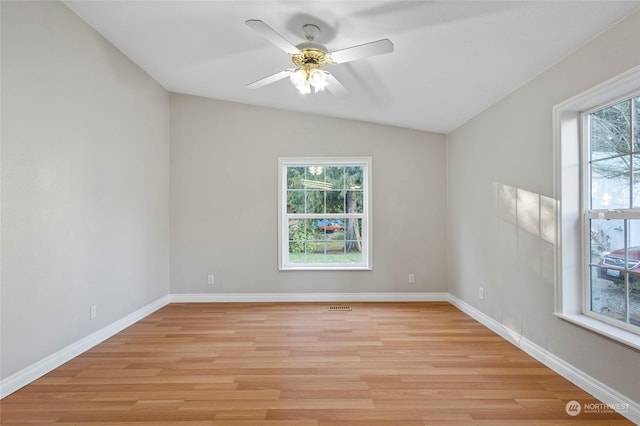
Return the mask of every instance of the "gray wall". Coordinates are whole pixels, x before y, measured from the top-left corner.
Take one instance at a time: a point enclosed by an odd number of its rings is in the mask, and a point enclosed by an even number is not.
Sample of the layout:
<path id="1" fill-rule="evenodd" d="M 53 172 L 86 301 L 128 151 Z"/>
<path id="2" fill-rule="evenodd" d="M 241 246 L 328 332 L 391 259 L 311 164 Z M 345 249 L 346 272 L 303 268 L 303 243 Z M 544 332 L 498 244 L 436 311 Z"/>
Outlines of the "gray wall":
<path id="1" fill-rule="evenodd" d="M 445 272 L 446 176 L 445 137 L 441 135 L 403 129 L 273 110 L 183 95 L 171 95 L 171 293 L 353 293 L 392 292 L 446 292 Z M 373 271 L 277 271 L 278 159 L 282 156 L 372 156 Z M 207 285 L 207 273 L 215 274 L 216 285 Z M 416 274 L 416 284 L 408 284 L 408 273 Z"/>
<path id="2" fill-rule="evenodd" d="M 552 107 L 561 102 L 640 64 L 640 12 L 631 17 L 577 51 L 469 122 L 448 135 L 448 195 L 449 211 L 448 234 L 448 264 L 449 292 L 588 374 L 636 401 L 640 401 L 640 358 L 637 351 L 554 317 L 554 262 L 557 245 L 555 229 L 557 215 L 554 194 Z M 481 286 L 485 288 L 485 300 L 479 300 L 477 289 Z"/>
<path id="3" fill-rule="evenodd" d="M 169 94 L 62 4 L 57 2 L 2 2 L 2 6 L 2 194 L 1 374 L 4 378 L 65 347 L 169 293 Z M 97 305 L 97 319 L 89 320 L 89 307 Z"/>

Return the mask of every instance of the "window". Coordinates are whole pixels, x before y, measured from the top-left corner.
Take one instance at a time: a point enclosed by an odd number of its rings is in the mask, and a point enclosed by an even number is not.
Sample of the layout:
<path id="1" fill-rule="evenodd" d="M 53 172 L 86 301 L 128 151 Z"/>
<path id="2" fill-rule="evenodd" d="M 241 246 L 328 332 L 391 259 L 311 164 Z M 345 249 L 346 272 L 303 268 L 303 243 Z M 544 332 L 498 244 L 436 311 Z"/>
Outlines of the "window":
<path id="1" fill-rule="evenodd" d="M 371 269 L 370 254 L 371 226 L 370 215 L 370 182 L 371 158 L 281 158 L 279 162 L 280 183 L 279 196 L 279 266 L 281 270 L 320 269 Z"/>
<path id="2" fill-rule="evenodd" d="M 640 350 L 640 295 L 639 291 L 640 203 L 640 65 L 555 106 L 553 110 L 555 160 L 554 195 L 559 205 L 558 226 L 557 273 L 555 290 L 555 314 L 561 318 Z"/>
<path id="3" fill-rule="evenodd" d="M 585 180 L 585 220 L 585 242 L 588 246 L 588 258 L 584 263 L 588 269 L 588 289 L 586 293 L 585 308 L 586 314 L 631 330 L 640 333 L 640 96 L 635 95 L 582 114 L 584 130 L 583 135 Z"/>

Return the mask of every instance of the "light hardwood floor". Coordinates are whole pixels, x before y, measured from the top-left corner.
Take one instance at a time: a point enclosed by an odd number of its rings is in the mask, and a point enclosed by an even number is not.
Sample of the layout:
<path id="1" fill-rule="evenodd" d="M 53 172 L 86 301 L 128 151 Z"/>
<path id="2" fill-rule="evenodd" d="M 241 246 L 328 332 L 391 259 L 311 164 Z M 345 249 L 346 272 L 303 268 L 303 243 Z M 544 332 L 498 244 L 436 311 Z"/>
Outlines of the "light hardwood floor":
<path id="1" fill-rule="evenodd" d="M 329 303 L 241 304 L 172 304 L 165 307 L 1 401 L 1 425 L 40 423 L 91 425 L 105 424 L 168 425 L 280 425 L 301 426 L 352 425 L 360 426 L 395 425 L 521 425 L 534 424 L 619 425 L 633 424 L 616 413 L 583 413 L 571 418 L 564 409 L 568 401 L 597 402 L 594 398 L 447 303 L 350 303 L 352 311 L 328 311 Z"/>

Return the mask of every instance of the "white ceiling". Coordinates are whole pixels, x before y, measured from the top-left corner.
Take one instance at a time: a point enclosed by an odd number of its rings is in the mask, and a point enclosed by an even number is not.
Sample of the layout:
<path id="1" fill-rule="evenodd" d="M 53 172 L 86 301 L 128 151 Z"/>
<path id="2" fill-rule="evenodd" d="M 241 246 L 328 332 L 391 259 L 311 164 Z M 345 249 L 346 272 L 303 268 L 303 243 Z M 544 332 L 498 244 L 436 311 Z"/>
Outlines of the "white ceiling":
<path id="1" fill-rule="evenodd" d="M 640 1 L 344 1 L 102 1 L 66 0 L 69 7 L 169 91 L 249 104 L 444 133 L 448 133 L 639 8 Z M 348 98 L 339 99 L 326 92 L 300 96 L 287 79 L 259 89 L 247 89 L 244 85 L 292 66 L 289 56 L 243 23 L 248 19 L 261 19 L 295 45 L 305 40 L 301 28 L 306 22 L 318 25 L 322 32 L 318 40 L 332 51 L 384 38 L 390 39 L 396 45 L 393 53 L 338 65 L 331 65 L 326 68 L 352 92 Z"/>

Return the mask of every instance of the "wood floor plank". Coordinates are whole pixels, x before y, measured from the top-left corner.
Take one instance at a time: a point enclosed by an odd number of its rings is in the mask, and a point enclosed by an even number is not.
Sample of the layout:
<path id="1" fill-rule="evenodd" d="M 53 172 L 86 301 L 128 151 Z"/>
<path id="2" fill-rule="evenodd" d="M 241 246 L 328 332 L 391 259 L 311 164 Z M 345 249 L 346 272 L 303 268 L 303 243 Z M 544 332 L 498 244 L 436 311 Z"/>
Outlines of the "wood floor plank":
<path id="1" fill-rule="evenodd" d="M 327 303 L 170 304 L 22 389 L 0 401 L 0 424 L 5 425 L 49 424 L 64 425 L 232 425 L 296 426 L 531 425 L 628 425 L 632 423 L 615 412 L 583 413 L 573 418 L 564 411 L 568 400 L 594 404 L 597 400 L 447 303 L 350 303 L 352 311 L 329 311 Z"/>

